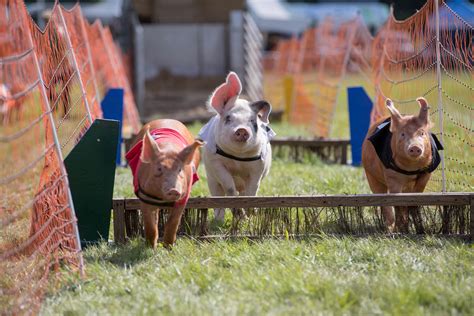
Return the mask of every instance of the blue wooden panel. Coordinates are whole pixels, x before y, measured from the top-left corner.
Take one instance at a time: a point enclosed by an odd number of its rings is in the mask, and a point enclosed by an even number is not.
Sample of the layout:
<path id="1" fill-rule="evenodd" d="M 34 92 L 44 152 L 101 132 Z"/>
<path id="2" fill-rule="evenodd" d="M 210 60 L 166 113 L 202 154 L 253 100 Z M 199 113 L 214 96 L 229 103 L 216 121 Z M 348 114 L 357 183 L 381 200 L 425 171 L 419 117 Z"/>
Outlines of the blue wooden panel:
<path id="1" fill-rule="evenodd" d="M 104 119 L 116 120 L 119 121 L 119 135 L 117 151 L 116 164 L 119 165 L 121 164 L 122 125 L 123 119 L 123 111 L 124 103 L 123 105 L 124 94 L 124 90 L 120 88 L 112 88 L 107 91 L 107 93 L 101 103 L 102 110 Z"/>
<path id="2" fill-rule="evenodd" d="M 370 116 L 373 106 L 373 102 L 362 87 L 348 87 L 348 94 L 349 119 L 350 127 L 350 137 L 352 156 L 352 165 L 359 166 L 361 163 L 362 145 L 370 125 Z"/>

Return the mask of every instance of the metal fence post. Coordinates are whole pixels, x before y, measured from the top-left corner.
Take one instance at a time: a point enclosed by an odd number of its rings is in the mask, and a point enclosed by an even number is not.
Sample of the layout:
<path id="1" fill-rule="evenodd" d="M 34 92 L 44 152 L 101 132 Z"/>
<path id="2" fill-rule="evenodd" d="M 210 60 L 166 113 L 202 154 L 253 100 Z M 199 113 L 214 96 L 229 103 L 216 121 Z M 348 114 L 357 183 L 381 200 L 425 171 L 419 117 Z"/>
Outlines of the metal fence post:
<path id="1" fill-rule="evenodd" d="M 438 85 L 438 111 L 440 134 L 440 139 L 441 143 L 444 143 L 443 113 L 442 94 L 441 68 L 440 43 L 440 28 L 439 21 L 440 23 L 439 10 L 439 5 L 438 0 L 434 0 L 435 4 L 436 28 L 436 57 L 437 69 L 436 74 Z M 442 177 L 442 192 L 446 192 L 446 183 L 445 166 L 444 151 L 440 152 L 441 159 L 441 163 L 442 169 L 441 167 Z"/>

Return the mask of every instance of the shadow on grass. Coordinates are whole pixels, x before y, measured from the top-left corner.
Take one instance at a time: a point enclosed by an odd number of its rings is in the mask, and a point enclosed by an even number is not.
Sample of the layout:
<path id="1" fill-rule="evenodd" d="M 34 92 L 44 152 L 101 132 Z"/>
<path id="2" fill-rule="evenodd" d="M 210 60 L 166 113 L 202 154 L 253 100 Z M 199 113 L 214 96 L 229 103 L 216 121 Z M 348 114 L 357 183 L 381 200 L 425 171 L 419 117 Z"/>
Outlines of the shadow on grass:
<path id="1" fill-rule="evenodd" d="M 142 238 L 135 238 L 123 245 L 119 245 L 104 242 L 100 244 L 87 247 L 87 248 L 84 252 L 84 259 L 89 262 L 100 261 L 109 263 L 121 267 L 128 267 L 140 263 L 149 259 L 155 255 L 156 251 L 160 251 L 162 249 L 156 250 L 151 249 Z"/>
<path id="2" fill-rule="evenodd" d="M 447 244 L 472 244 L 468 236 L 440 235 L 418 235 L 410 234 L 406 235 L 396 234 L 360 235 L 328 234 L 316 234 L 309 236 L 297 236 L 293 235 L 281 236 L 260 236 L 240 235 L 232 236 L 218 235 L 198 237 L 188 237 L 182 236 L 178 239 L 190 241 L 197 246 L 207 243 L 246 243 L 250 246 L 253 244 L 260 244 L 272 240 L 283 240 L 295 242 L 312 243 L 323 242 L 328 239 L 347 240 L 361 240 L 365 239 L 375 241 L 390 241 L 401 240 L 429 248 L 442 248 Z M 84 252 L 84 259 L 89 262 L 109 263 L 117 267 L 126 268 L 149 260 L 163 252 L 170 254 L 170 251 L 162 247 L 161 244 L 155 250 L 148 246 L 146 242 L 143 238 L 134 238 L 124 245 L 117 245 L 106 243 L 88 247 Z M 180 247 L 179 243 L 174 247 Z"/>

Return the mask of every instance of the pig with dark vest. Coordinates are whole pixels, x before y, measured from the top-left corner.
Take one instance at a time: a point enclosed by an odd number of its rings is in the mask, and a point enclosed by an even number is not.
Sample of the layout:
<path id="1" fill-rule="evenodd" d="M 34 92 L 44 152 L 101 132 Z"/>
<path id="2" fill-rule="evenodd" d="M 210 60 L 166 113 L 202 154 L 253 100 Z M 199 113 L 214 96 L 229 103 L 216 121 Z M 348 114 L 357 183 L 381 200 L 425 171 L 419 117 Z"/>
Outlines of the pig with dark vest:
<path id="1" fill-rule="evenodd" d="M 431 174 L 437 167 L 441 160 L 439 152 L 443 147 L 434 134 L 430 133 L 431 124 L 429 118 L 429 107 L 427 101 L 423 98 L 417 98 L 420 108 L 419 115 L 401 115 L 390 99 L 386 99 L 386 105 L 391 114 L 389 118 L 378 121 L 369 128 L 367 136 L 362 147 L 362 161 L 369 185 L 373 193 L 396 193 L 423 192 L 430 178 Z M 408 232 L 409 214 L 411 214 L 418 233 L 423 233 L 423 228 L 417 207 L 397 207 L 394 214 L 393 207 L 383 207 L 382 212 L 385 223 L 389 232 Z"/>

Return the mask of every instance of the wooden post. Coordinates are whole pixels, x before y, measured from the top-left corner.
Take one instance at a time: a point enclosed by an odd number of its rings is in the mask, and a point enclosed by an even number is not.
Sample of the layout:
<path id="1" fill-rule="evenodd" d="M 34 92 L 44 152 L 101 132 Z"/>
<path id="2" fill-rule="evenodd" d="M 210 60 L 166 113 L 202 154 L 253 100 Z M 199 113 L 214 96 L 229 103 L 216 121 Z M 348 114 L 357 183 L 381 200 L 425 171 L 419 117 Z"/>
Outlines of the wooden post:
<path id="1" fill-rule="evenodd" d="M 114 242 L 118 244 L 124 244 L 125 242 L 125 200 L 121 199 L 119 200 L 113 200 L 112 206 L 113 210 L 113 218 L 114 238 Z"/>
<path id="2" fill-rule="evenodd" d="M 341 144 L 341 148 L 342 152 L 341 157 L 341 164 L 346 165 L 347 163 L 347 157 L 348 145 L 346 144 Z"/>
<path id="3" fill-rule="evenodd" d="M 474 241 L 474 199 L 471 195 L 470 200 L 470 240 L 473 241 Z"/>
<path id="4" fill-rule="evenodd" d="M 131 210 L 127 212 L 130 220 L 130 231 L 127 232 L 129 238 L 133 238 L 136 237 L 141 236 L 141 227 L 139 217 L 139 211 L 137 210 Z"/>
<path id="5" fill-rule="evenodd" d="M 284 96 L 285 106 L 284 113 L 283 117 L 285 122 L 289 122 L 291 114 L 292 105 L 294 97 L 293 98 L 294 88 L 294 81 L 293 76 L 289 75 L 286 75 L 283 79 Z"/>

